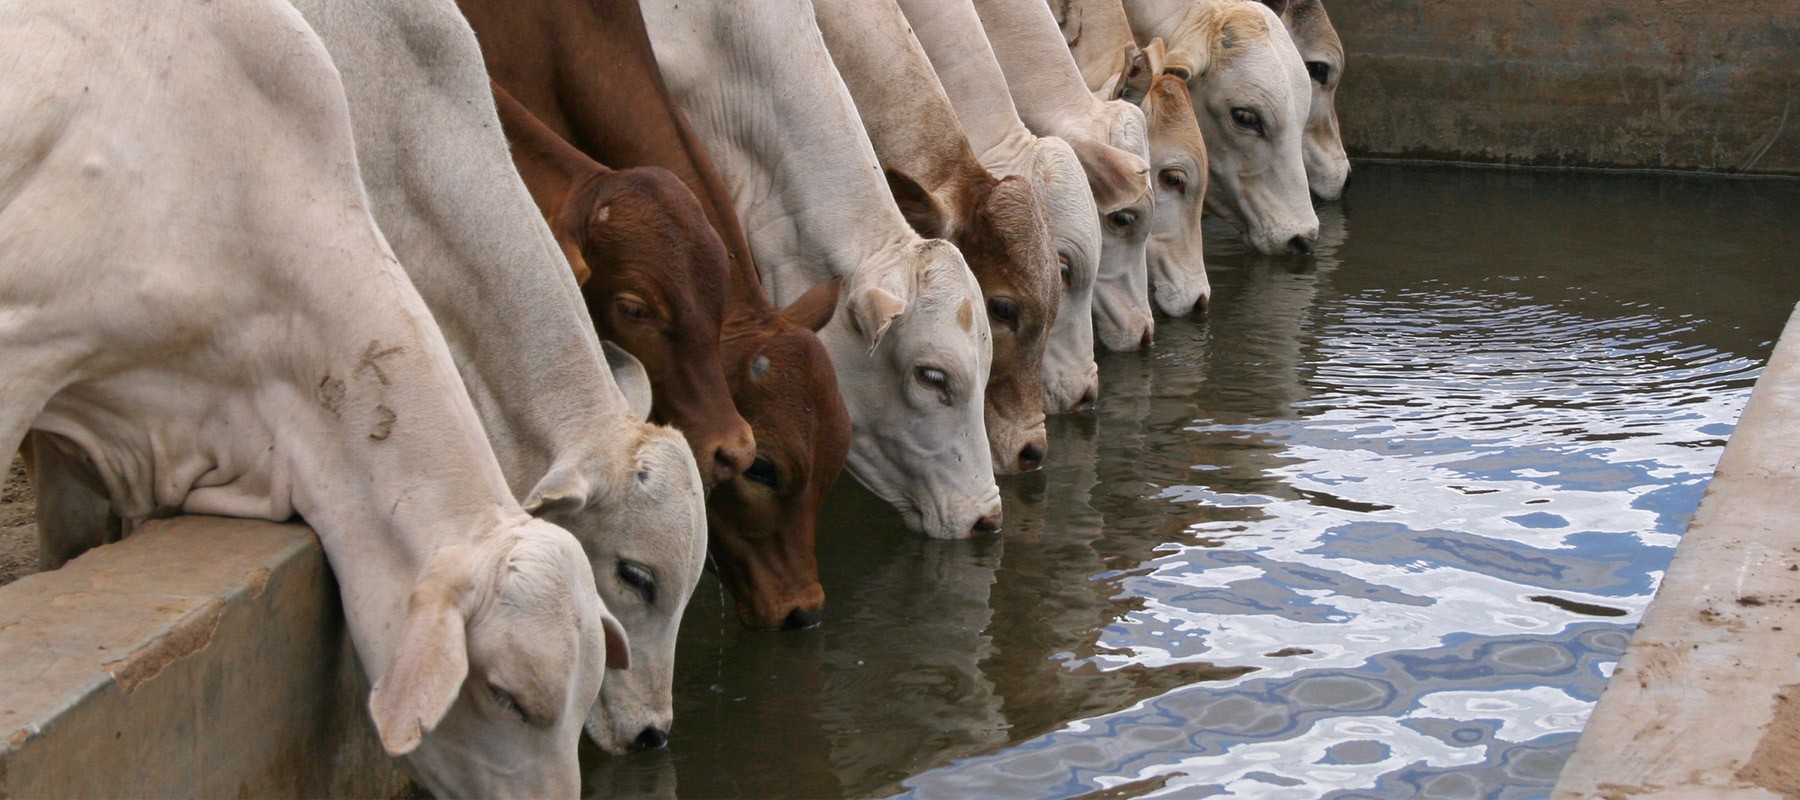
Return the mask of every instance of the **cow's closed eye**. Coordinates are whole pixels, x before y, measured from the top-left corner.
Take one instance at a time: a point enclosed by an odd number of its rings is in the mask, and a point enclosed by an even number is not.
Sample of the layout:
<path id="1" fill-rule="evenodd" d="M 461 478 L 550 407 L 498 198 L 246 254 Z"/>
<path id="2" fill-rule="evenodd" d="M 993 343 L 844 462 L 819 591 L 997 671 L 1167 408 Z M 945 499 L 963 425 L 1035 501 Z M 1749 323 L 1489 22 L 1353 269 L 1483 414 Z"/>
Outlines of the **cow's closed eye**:
<path id="1" fill-rule="evenodd" d="M 491 683 L 487 686 L 495 703 L 502 709 L 514 715 L 522 722 L 532 725 L 532 720 L 528 714 L 520 705 L 512 694 Z"/>
<path id="2" fill-rule="evenodd" d="M 648 321 L 654 316 L 648 305 L 637 297 L 627 294 L 622 294 L 615 297 L 615 308 L 620 315 L 635 321 Z"/>
<path id="3" fill-rule="evenodd" d="M 622 560 L 618 564 L 616 572 L 618 578 L 623 585 L 635 592 L 649 605 L 655 605 L 656 599 L 656 583 L 651 573 L 640 565 Z"/>
<path id="4" fill-rule="evenodd" d="M 748 480 L 766 486 L 770 491 L 780 492 L 781 482 L 778 470 L 773 462 L 766 457 L 758 456 L 744 472 L 743 477 Z"/>

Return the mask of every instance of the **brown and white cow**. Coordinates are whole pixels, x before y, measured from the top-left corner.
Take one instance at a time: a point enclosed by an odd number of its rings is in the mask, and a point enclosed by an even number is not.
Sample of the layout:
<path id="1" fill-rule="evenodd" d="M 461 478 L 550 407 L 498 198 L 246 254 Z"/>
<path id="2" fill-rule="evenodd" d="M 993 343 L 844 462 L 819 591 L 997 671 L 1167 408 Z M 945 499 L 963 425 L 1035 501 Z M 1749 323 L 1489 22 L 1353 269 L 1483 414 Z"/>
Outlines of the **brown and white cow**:
<path id="1" fill-rule="evenodd" d="M 993 336 L 993 370 L 988 382 L 985 417 L 995 473 L 1002 474 L 1035 470 L 1043 463 L 1048 447 L 1044 421 L 1042 362 L 1047 333 L 1057 313 L 1059 272 L 1044 206 L 1029 181 L 1021 177 L 996 178 L 977 160 L 931 67 L 894 0 L 813 0 L 815 15 L 826 45 L 855 103 L 899 208 L 919 234 L 956 243 L 981 287 Z"/>
<path id="2" fill-rule="evenodd" d="M 0 16 L 0 72 L 31 79 L 0 81 L 0 315 L 0 451 L 11 452 L 28 429 L 83 464 L 127 522 L 178 511 L 283 520 L 299 513 L 317 532 L 337 582 L 357 657 L 373 686 L 369 707 L 382 743 L 436 796 L 576 796 L 578 733 L 608 665 L 625 654 L 578 542 L 558 526 L 529 517 L 515 500 L 439 328 L 370 217 L 343 88 L 325 48 L 295 8 L 275 0 L 94 4 L 20 0 Z"/>
<path id="3" fill-rule="evenodd" d="M 826 324 L 837 306 L 839 284 L 828 280 L 779 310 L 765 296 L 730 195 L 687 121 L 663 87 L 636 0 L 461 0 L 461 6 L 480 38 L 492 78 L 549 130 L 597 161 L 618 167 L 655 166 L 672 171 L 694 193 L 726 248 L 729 273 L 720 353 L 737 411 L 752 425 L 758 450 L 750 468 L 715 487 L 707 499 L 712 564 L 736 599 L 740 621 L 752 628 L 804 628 L 819 624 L 824 598 L 815 555 L 815 529 L 819 508 L 844 467 L 852 433 L 830 358 L 815 332 Z M 620 747 L 634 743 L 635 731 L 619 731 L 612 740 Z"/>

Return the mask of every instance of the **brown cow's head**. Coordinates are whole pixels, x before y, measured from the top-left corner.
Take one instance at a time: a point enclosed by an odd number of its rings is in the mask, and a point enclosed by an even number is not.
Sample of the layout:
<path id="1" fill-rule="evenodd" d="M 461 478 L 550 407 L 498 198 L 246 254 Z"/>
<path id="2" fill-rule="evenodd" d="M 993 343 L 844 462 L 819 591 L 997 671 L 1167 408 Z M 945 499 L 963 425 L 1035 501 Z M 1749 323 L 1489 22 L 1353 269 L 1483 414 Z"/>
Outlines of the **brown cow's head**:
<path id="1" fill-rule="evenodd" d="M 694 196 L 675 175 L 658 167 L 641 167 L 621 170 L 601 170 L 573 188 L 558 213 L 556 232 L 582 284 L 582 292 L 600 337 L 618 344 L 642 362 L 653 387 L 652 420 L 675 426 L 686 436 L 707 487 L 749 469 L 756 450 L 751 430 L 732 402 L 719 358 L 719 340 L 724 311 L 727 274 L 726 251 Z"/>
<path id="2" fill-rule="evenodd" d="M 888 181 L 899 208 L 915 230 L 924 237 L 948 239 L 958 247 L 981 288 L 993 336 L 993 362 L 986 390 L 985 417 L 994 469 L 997 475 L 1039 469 L 1047 453 L 1042 366 L 1048 333 L 1057 313 L 1061 289 L 1060 268 L 1043 202 L 1025 177 L 1010 176 L 997 181 L 984 170 L 959 182 L 955 190 L 964 194 L 951 209 L 906 175 L 888 169 Z"/>
<path id="3" fill-rule="evenodd" d="M 837 305 L 840 283 L 836 279 L 813 288 L 780 313 L 771 308 L 733 308 L 721 346 L 734 401 L 755 430 L 757 450 L 752 466 L 716 487 L 707 500 L 711 545 L 719 577 L 735 597 L 743 625 L 758 629 L 799 629 L 819 624 L 824 597 L 815 556 L 815 523 L 826 493 L 846 464 L 852 432 L 827 350 L 814 334 L 830 320 Z"/>

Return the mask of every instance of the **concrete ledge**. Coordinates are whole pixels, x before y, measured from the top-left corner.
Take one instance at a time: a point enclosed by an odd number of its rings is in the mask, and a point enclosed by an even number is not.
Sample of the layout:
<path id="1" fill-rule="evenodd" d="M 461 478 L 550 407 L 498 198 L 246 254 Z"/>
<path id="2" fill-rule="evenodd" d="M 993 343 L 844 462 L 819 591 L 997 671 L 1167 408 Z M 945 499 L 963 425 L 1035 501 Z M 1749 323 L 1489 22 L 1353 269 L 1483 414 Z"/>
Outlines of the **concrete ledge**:
<path id="1" fill-rule="evenodd" d="M 342 619 L 337 591 L 316 539 L 305 526 L 203 517 L 183 517 L 146 524 L 130 539 L 89 552 L 58 571 L 31 575 L 0 589 L 0 798 L 329 796 L 394 797 L 408 784 L 379 747 L 363 709 L 364 685 Z"/>
<path id="2" fill-rule="evenodd" d="M 1555 798 L 1773 798 L 1800 796 L 1800 312 L 1791 319 L 1727 446 L 1706 495 L 1628 649 L 1606 689 L 1556 787 Z"/>

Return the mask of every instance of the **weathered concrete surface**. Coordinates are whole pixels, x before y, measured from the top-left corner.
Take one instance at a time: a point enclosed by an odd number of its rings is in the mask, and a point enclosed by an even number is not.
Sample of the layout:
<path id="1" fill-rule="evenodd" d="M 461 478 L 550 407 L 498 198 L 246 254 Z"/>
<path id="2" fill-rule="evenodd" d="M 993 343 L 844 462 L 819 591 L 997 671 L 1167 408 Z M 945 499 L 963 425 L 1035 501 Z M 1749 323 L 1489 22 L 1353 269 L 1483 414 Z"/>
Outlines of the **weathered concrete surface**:
<path id="1" fill-rule="evenodd" d="M 1337 98 L 1345 143 L 1353 156 L 1390 156 L 1539 165 L 1649 167 L 1800 174 L 1800 3 L 1795 0 L 1506 0 L 1326 0 L 1349 57 Z"/>
<path id="2" fill-rule="evenodd" d="M 1560 779 L 1556 798 L 1800 798 L 1800 313 L 1791 319 L 1727 446 L 1705 496 L 1650 607 L 1604 693 Z"/>
<path id="3" fill-rule="evenodd" d="M 336 588 L 315 537 L 304 526 L 200 517 L 180 517 L 147 524 L 127 540 L 91 551 L 57 571 L 28 576 L 0 590 L 0 799 L 102 797 L 393 797 L 407 785 L 375 740 L 363 709 L 364 688 L 342 619 Z"/>

